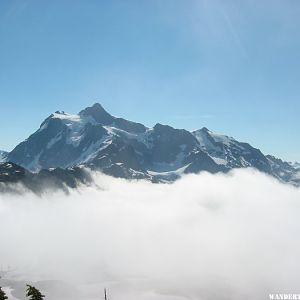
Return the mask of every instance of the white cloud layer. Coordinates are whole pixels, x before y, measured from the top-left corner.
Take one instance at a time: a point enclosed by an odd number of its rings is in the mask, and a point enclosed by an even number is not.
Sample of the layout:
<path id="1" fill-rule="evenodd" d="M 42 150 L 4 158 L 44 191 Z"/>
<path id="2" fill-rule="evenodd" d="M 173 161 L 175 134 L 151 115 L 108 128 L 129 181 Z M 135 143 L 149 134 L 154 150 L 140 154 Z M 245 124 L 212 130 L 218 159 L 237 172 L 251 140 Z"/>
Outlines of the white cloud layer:
<path id="1" fill-rule="evenodd" d="M 22 196 L 0 195 L 0 265 L 10 265 L 17 270 L 7 275 L 15 282 L 21 279 L 39 281 L 36 285 L 43 288 L 49 299 L 59 300 L 59 293 L 42 281 L 46 279 L 57 279 L 72 283 L 79 291 L 76 295 L 81 299 L 101 299 L 103 286 L 107 287 L 111 300 L 119 300 L 215 299 L 269 299 L 268 293 L 300 293 L 299 271 L 300 267 L 300 189 L 282 184 L 267 176 L 252 170 L 237 170 L 228 174 L 213 175 L 205 173 L 198 175 L 190 175 L 170 185 L 154 184 L 142 181 L 134 182 L 112 178 L 99 174 L 95 175 L 99 188 L 85 187 L 66 196 L 60 193 L 48 194 L 40 198 L 28 193 Z M 60 299 L 76 299 L 75 296 L 66 295 Z"/>

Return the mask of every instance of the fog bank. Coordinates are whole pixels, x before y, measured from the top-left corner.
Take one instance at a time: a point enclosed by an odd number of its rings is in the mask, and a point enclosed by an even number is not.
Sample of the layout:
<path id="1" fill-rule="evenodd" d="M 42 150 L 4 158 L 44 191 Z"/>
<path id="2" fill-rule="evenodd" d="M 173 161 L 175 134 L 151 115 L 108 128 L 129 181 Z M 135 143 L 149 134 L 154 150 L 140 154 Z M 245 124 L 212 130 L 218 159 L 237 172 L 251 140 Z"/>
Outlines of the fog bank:
<path id="1" fill-rule="evenodd" d="M 242 169 L 226 174 L 213 175 L 206 173 L 187 176 L 173 184 L 153 184 L 143 181 L 126 181 L 94 173 L 98 187 L 85 187 L 71 191 L 69 196 L 61 193 L 48 194 L 40 198 L 29 193 L 20 196 L 4 194 L 0 196 L 0 262 L 5 268 L 8 264 L 15 270 L 6 276 L 13 280 L 39 281 L 47 292 L 47 285 L 40 280 L 64 280 L 80 290 L 80 299 L 101 299 L 102 287 L 107 286 L 111 300 L 138 299 L 142 300 L 193 299 L 268 299 L 268 293 L 300 293 L 300 280 L 298 274 L 300 267 L 300 189 L 287 185 L 256 171 Z M 47 299 L 61 299 L 50 294 Z"/>

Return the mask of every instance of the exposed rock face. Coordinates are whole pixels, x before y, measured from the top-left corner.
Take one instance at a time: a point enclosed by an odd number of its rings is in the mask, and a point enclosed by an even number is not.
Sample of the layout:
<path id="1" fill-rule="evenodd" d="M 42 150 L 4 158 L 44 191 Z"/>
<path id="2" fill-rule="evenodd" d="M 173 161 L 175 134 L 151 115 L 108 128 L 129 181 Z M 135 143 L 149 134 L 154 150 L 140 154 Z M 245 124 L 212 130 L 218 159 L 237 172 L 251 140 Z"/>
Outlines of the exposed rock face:
<path id="1" fill-rule="evenodd" d="M 69 169 L 62 169 L 58 168 L 49 170 L 42 170 L 37 173 L 32 173 L 21 167 L 15 164 L 10 162 L 0 163 L 0 192 L 22 192 L 23 188 L 33 191 L 35 193 L 40 194 L 45 191 L 53 189 L 54 190 L 60 189 L 68 193 L 68 188 L 74 188 L 81 184 L 88 184 L 92 182 L 92 178 L 88 172 L 82 168 L 77 167 Z M 21 183 L 23 186 L 19 188 L 14 185 L 14 183 Z"/>
<path id="2" fill-rule="evenodd" d="M 0 163 L 6 161 L 8 153 L 8 152 L 0 150 Z"/>
<path id="3" fill-rule="evenodd" d="M 143 125 L 110 115 L 100 104 L 96 103 L 91 107 L 86 108 L 76 115 L 68 114 L 64 112 L 56 112 L 52 114 L 43 122 L 38 130 L 9 153 L 5 153 L 4 160 L 13 162 L 32 172 L 38 172 L 43 169 L 56 168 L 66 169 L 82 165 L 116 177 L 131 178 L 139 179 L 143 178 L 155 181 L 172 181 L 187 173 L 197 173 L 201 171 L 207 171 L 212 173 L 229 171 L 233 168 L 253 167 L 261 171 L 272 175 L 281 180 L 297 184 L 298 169 L 296 165 L 284 162 L 271 156 L 266 156 L 259 150 L 246 143 L 240 142 L 231 137 L 214 133 L 205 128 L 191 132 L 183 129 L 176 129 L 166 125 L 157 124 L 151 129 Z"/>

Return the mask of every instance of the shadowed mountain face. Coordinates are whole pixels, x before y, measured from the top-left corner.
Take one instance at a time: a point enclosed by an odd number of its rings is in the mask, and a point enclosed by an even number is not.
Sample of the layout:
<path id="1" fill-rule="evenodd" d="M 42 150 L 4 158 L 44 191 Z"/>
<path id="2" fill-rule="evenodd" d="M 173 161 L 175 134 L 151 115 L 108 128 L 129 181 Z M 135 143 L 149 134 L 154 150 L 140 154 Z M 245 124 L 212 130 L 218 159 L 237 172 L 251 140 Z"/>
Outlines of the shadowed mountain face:
<path id="1" fill-rule="evenodd" d="M 8 152 L 0 150 L 0 163 L 5 161 L 7 158 Z"/>
<path id="2" fill-rule="evenodd" d="M 187 173 L 197 173 L 201 171 L 215 172 L 226 172 L 234 168 L 252 167 L 276 177 L 284 181 L 289 181 L 297 184 L 297 177 L 298 171 L 297 166 L 279 160 L 270 156 L 266 156 L 259 150 L 246 143 L 239 142 L 230 137 L 214 133 L 205 128 L 192 132 L 182 129 L 175 129 L 167 125 L 157 124 L 151 129 L 143 125 L 110 115 L 100 104 L 96 103 L 91 107 L 86 108 L 77 115 L 73 115 L 58 111 L 52 114 L 43 122 L 38 130 L 9 153 L 3 154 L 3 160 L 13 162 L 32 172 L 37 172 L 43 169 L 55 168 L 66 169 L 82 165 L 116 177 L 142 179 L 149 179 L 153 181 L 172 181 Z"/>
<path id="3" fill-rule="evenodd" d="M 55 190 L 59 189 L 68 192 L 68 188 L 74 188 L 81 184 L 88 184 L 92 182 L 92 178 L 91 178 L 89 173 L 83 168 L 76 167 L 67 169 L 55 168 L 57 169 L 42 170 L 37 173 L 32 173 L 28 171 L 22 167 L 13 163 L 7 162 L 5 163 L 0 163 L 0 192 L 13 192 L 17 193 L 22 192 L 21 189 L 16 188 L 12 183 L 22 183 L 24 188 L 32 191 L 37 194 L 41 194 L 48 190 Z"/>

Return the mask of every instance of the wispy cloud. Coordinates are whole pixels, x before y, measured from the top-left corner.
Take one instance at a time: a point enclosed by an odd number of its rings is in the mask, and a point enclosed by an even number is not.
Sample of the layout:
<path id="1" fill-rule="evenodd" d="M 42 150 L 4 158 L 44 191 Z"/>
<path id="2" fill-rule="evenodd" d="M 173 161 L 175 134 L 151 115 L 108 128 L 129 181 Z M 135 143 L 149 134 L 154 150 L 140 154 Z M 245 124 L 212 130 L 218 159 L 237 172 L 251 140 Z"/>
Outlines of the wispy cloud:
<path id="1" fill-rule="evenodd" d="M 223 16 L 226 24 L 234 42 L 244 58 L 249 59 L 249 55 L 244 44 L 240 35 L 236 27 L 237 27 L 234 23 L 232 19 L 226 9 L 226 7 L 227 6 L 219 4 L 221 5 L 219 6 L 221 13 Z"/>

